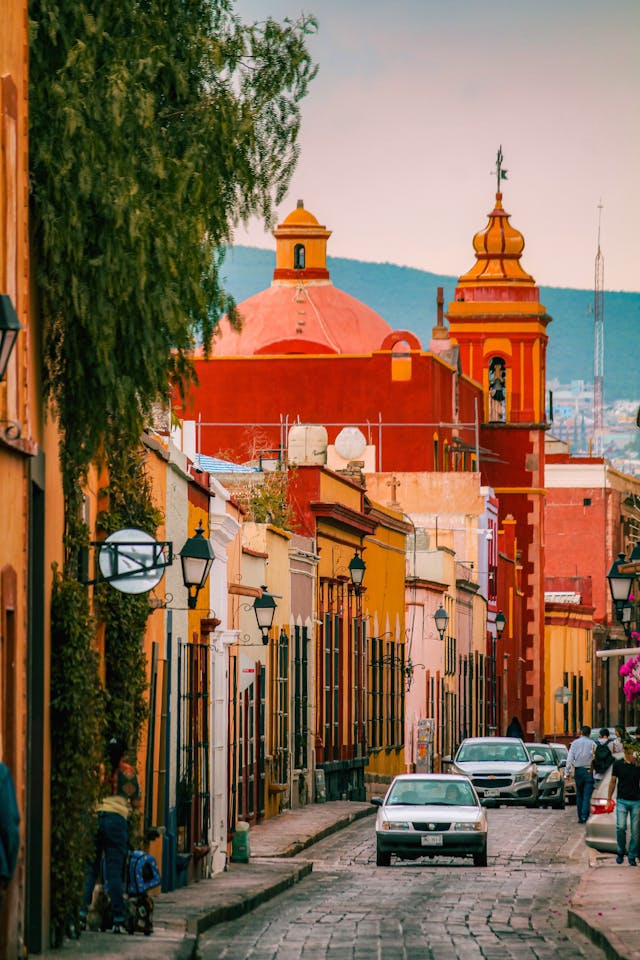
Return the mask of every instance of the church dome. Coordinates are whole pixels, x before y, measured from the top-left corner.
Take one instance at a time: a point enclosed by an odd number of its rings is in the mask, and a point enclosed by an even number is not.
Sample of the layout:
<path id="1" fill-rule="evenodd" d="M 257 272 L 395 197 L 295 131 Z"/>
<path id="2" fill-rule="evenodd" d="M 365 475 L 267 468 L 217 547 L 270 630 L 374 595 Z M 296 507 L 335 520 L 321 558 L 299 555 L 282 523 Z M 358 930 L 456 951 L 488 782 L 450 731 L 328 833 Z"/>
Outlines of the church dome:
<path id="1" fill-rule="evenodd" d="M 468 272 L 459 278 L 459 287 L 482 285 L 522 284 L 535 285 L 535 280 L 521 267 L 520 260 L 525 245 L 524 236 L 509 223 L 509 216 L 504 210 L 502 204 L 502 194 L 497 192 L 495 208 L 489 215 L 487 227 L 474 235 L 473 244 L 477 263 Z"/>
<path id="2" fill-rule="evenodd" d="M 239 332 L 232 329 L 226 317 L 222 319 L 212 345 L 211 356 L 249 356 L 257 354 L 346 354 L 369 353 L 380 348 L 382 343 L 392 331 L 384 319 L 366 305 L 333 285 L 326 263 L 326 243 L 331 234 L 299 200 L 297 206 L 273 232 L 276 240 L 276 265 L 271 286 L 237 305 L 243 326 Z"/>

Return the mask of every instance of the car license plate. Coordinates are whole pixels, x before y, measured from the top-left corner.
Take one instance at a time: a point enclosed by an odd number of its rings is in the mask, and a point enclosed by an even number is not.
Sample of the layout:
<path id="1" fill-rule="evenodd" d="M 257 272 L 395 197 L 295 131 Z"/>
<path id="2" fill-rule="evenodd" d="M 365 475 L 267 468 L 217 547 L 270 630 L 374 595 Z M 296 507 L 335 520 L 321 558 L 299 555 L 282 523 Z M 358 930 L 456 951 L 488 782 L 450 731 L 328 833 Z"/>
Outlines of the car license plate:
<path id="1" fill-rule="evenodd" d="M 497 789 L 485 789 L 484 792 L 484 796 L 487 797 L 495 797 L 499 796 L 500 791 Z"/>
<path id="2" fill-rule="evenodd" d="M 442 834 L 428 834 L 422 836 L 421 840 L 422 846 L 441 846 L 443 842 Z"/>

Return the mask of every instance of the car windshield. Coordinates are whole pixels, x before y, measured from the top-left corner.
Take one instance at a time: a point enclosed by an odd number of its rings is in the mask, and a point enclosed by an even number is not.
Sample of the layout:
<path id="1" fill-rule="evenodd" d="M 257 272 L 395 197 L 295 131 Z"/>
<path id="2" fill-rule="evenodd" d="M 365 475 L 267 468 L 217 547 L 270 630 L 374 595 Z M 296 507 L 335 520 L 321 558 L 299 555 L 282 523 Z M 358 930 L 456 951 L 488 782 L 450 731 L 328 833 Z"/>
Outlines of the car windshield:
<path id="1" fill-rule="evenodd" d="M 561 744 L 554 744 L 553 746 L 560 760 L 566 759 L 568 755 L 568 751 L 567 747 Z"/>
<path id="2" fill-rule="evenodd" d="M 543 756 L 546 764 L 557 765 L 558 761 L 557 761 L 555 752 L 553 748 L 547 745 L 541 744 L 530 744 L 529 748 L 532 755 L 538 755 Z"/>
<path id="3" fill-rule="evenodd" d="M 523 745 L 515 740 L 511 744 L 497 743 L 463 743 L 460 747 L 455 762 L 489 762 L 493 761 L 508 762 L 528 762 L 529 758 Z"/>
<path id="4" fill-rule="evenodd" d="M 393 786 L 386 801 L 386 805 L 478 805 L 472 788 L 470 784 L 462 781 L 447 783 L 443 781 L 423 781 L 414 782 L 400 781 Z"/>

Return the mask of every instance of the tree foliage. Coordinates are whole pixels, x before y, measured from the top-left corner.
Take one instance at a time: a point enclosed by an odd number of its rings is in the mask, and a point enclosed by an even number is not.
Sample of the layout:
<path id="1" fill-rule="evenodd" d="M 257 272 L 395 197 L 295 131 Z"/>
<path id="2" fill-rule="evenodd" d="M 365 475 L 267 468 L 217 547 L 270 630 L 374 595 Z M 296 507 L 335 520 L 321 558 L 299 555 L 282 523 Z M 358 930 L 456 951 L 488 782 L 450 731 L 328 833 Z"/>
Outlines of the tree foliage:
<path id="1" fill-rule="evenodd" d="M 197 336 L 207 345 L 221 313 L 234 307 L 219 283 L 220 247 L 231 240 L 234 225 L 255 213 L 270 221 L 273 207 L 285 193 L 298 155 L 299 105 L 315 72 L 305 44 L 316 23 L 310 18 L 279 24 L 272 19 L 244 26 L 235 14 L 231 0 L 104 0 L 100 1 L 31 0 L 30 121 L 33 247 L 46 336 L 46 389 L 56 408 L 75 461 L 88 463 L 99 447 L 106 419 L 111 418 L 136 439 L 153 402 L 167 396 L 169 356 L 173 375 L 184 384 L 190 377 L 189 353 Z"/>

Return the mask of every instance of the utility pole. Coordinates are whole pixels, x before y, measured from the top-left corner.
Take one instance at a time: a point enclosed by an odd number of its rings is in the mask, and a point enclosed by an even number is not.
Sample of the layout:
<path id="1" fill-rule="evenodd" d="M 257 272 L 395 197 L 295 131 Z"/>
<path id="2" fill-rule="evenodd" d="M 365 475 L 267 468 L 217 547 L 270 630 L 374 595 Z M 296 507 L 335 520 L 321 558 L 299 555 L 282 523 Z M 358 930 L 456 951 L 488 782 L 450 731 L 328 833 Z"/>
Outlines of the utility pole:
<path id="1" fill-rule="evenodd" d="M 595 260 L 594 281 L 594 425 L 593 451 L 596 456 L 603 456 L 604 416 L 604 260 L 600 246 L 600 228 L 602 205 L 601 201 L 598 206 L 598 228 L 597 251 Z"/>

